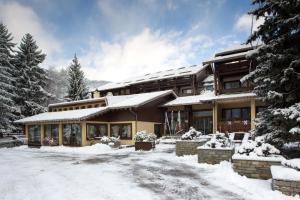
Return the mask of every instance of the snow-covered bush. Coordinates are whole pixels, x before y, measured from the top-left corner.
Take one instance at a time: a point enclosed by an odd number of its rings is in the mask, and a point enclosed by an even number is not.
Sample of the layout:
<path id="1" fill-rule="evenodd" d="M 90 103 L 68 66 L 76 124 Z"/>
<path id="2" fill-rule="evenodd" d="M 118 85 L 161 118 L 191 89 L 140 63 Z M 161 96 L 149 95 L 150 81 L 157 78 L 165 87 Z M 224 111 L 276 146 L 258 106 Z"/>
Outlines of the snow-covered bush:
<path id="1" fill-rule="evenodd" d="M 281 162 L 282 165 L 287 167 L 292 168 L 298 171 L 300 171 L 300 159 L 298 158 L 299 159 L 284 160 Z"/>
<path id="2" fill-rule="evenodd" d="M 231 141 L 226 137 L 224 133 L 215 133 L 217 134 L 213 134 L 212 138 L 207 142 L 204 145 L 204 147 L 213 148 L 224 148 L 231 147 L 232 145 Z"/>
<path id="3" fill-rule="evenodd" d="M 117 137 L 113 137 L 103 136 L 100 141 L 102 144 L 106 144 L 112 147 L 115 147 L 120 146 L 120 137 L 116 138 Z"/>
<path id="4" fill-rule="evenodd" d="M 146 131 L 140 131 L 136 133 L 135 140 L 137 142 L 154 142 L 156 140 L 157 136 L 155 134 L 151 133 L 147 134 L 149 133 L 146 133 Z"/>
<path id="5" fill-rule="evenodd" d="M 192 140 L 199 139 L 199 138 L 202 134 L 202 133 L 196 130 L 192 127 L 190 127 L 189 131 L 183 134 L 181 137 L 182 140 Z"/>
<path id="6" fill-rule="evenodd" d="M 252 156 L 262 156 L 266 157 L 269 156 L 276 155 L 280 154 L 280 151 L 272 145 L 264 142 L 264 138 L 262 137 L 258 137 L 254 139 L 256 140 L 255 141 L 251 140 L 243 141 L 243 142 L 239 148 L 238 151 L 239 154 L 244 154 Z"/>

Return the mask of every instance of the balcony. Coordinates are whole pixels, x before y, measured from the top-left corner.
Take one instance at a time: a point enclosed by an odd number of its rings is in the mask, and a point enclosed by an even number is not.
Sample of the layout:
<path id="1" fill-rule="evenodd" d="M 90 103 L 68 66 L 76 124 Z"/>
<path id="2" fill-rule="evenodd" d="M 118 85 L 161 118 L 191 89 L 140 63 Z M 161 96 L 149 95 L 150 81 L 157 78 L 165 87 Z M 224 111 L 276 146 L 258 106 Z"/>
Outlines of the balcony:
<path id="1" fill-rule="evenodd" d="M 234 132 L 249 132 L 251 128 L 251 125 L 250 120 L 245 120 L 241 121 L 220 121 L 218 124 L 218 131 L 221 132 L 229 132 L 227 133 Z"/>

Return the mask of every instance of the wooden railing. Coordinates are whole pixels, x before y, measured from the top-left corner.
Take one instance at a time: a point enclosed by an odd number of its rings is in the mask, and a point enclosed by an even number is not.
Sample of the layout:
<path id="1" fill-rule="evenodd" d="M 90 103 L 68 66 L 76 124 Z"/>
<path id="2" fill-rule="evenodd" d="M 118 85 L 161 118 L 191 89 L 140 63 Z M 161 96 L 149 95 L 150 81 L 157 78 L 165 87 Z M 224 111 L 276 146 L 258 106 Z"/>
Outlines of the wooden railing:
<path id="1" fill-rule="evenodd" d="M 221 132 L 229 132 L 227 133 L 234 132 L 246 132 L 250 131 L 251 127 L 251 125 L 250 120 L 245 120 L 243 121 L 220 121 L 218 124 L 218 131 Z"/>

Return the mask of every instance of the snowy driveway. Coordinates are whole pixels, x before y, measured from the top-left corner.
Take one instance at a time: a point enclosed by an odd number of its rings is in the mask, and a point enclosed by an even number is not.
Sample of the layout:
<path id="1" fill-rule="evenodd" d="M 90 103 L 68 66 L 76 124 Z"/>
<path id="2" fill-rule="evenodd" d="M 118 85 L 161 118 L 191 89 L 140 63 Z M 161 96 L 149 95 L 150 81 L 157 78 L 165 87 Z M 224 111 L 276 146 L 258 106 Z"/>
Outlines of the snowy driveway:
<path id="1" fill-rule="evenodd" d="M 30 149 L 26 147 L 22 147 L 11 149 L 0 149 L 0 200 L 11 199 L 41 199 L 45 200 L 56 199 L 68 199 L 72 200 L 83 199 L 140 199 L 144 200 L 149 199 L 262 199 L 296 199 L 285 196 L 278 192 L 271 191 L 269 182 L 244 178 L 233 172 L 229 163 L 225 162 L 219 165 L 198 165 L 196 156 L 190 156 L 179 158 L 175 156 L 173 145 L 158 145 L 156 150 L 149 152 L 135 152 L 132 148 L 119 150 L 109 150 L 100 148 L 99 152 L 94 150 L 83 151 L 72 148 L 62 147 L 35 149 Z"/>

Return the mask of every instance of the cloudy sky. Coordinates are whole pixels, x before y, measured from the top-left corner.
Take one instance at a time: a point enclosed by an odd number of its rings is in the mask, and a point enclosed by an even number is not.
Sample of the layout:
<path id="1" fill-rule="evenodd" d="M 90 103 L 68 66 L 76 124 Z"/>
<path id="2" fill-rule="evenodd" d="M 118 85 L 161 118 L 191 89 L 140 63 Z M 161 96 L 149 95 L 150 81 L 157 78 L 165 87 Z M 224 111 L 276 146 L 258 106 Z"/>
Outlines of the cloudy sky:
<path id="1" fill-rule="evenodd" d="M 167 69 L 199 64 L 206 59 L 212 57 L 216 51 L 235 45 L 244 43 L 250 34 L 251 17 L 246 14 L 252 8 L 250 0 L 127 0 L 44 0 L 0 0 L 0 21 L 7 25 L 9 31 L 13 33 L 15 42 L 19 43 L 23 35 L 28 32 L 32 34 L 40 47 L 48 55 L 42 66 L 46 68 L 54 67 L 58 69 L 67 67 L 76 53 L 88 79 L 118 81 L 129 77 Z M 254 28 L 261 22 L 254 22 Z"/>

